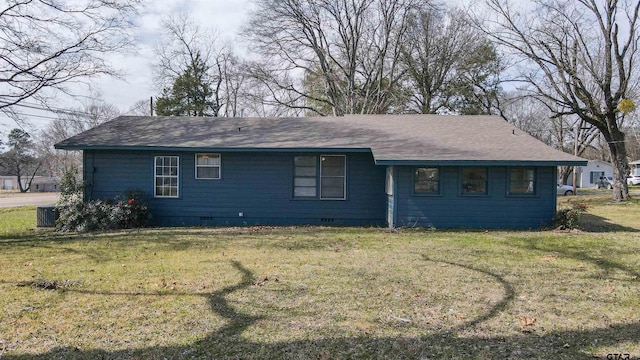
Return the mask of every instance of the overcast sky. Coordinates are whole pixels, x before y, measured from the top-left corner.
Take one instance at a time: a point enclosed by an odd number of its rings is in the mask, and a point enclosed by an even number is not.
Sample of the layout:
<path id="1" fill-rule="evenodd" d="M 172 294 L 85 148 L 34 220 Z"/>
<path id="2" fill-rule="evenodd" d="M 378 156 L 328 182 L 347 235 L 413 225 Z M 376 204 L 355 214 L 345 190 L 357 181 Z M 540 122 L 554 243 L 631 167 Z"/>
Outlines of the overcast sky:
<path id="1" fill-rule="evenodd" d="M 246 18 L 251 4 L 249 0 L 165 0 L 159 1 L 149 0 L 141 10 L 139 16 L 136 21 L 138 26 L 135 30 L 135 35 L 138 40 L 138 45 L 135 53 L 124 55 L 120 54 L 110 57 L 112 65 L 124 72 L 123 80 L 105 77 L 97 78 L 91 81 L 93 87 L 99 94 L 87 94 L 87 90 L 78 88 L 72 89 L 85 95 L 92 96 L 99 95 L 108 103 L 115 105 L 124 112 L 130 108 L 136 101 L 158 95 L 153 86 L 152 65 L 154 54 L 154 48 L 158 42 L 161 21 L 169 15 L 183 12 L 188 14 L 197 22 L 218 32 L 222 41 L 230 41 L 238 52 L 244 52 L 243 45 L 237 40 L 237 34 Z M 5 138 L 7 133 L 18 125 L 4 116 L 0 116 L 0 137 Z M 29 121 L 32 126 L 27 128 L 28 131 L 41 128 L 51 121 L 51 119 L 32 117 Z M 54 104 L 59 107 L 79 108 L 82 104 L 61 98 Z M 55 114 L 33 111 L 33 113 L 42 116 L 55 117 Z M 20 108 L 21 112 L 27 113 L 32 111 Z"/>
<path id="2" fill-rule="evenodd" d="M 138 21 L 139 27 L 136 32 L 139 43 L 138 53 L 125 57 L 117 56 L 113 63 L 127 72 L 126 83 L 116 79 L 101 79 L 100 84 L 105 100 L 123 109 L 128 107 L 138 100 L 147 99 L 151 96 L 156 94 L 152 82 L 152 64 L 154 57 L 153 49 L 157 45 L 161 20 L 172 14 L 183 12 L 189 14 L 197 23 L 215 30 L 220 34 L 221 41 L 231 41 L 240 50 L 241 45 L 236 41 L 237 33 L 246 18 L 250 4 L 247 0 L 165 0 L 161 1 L 152 1 L 144 8 Z"/>

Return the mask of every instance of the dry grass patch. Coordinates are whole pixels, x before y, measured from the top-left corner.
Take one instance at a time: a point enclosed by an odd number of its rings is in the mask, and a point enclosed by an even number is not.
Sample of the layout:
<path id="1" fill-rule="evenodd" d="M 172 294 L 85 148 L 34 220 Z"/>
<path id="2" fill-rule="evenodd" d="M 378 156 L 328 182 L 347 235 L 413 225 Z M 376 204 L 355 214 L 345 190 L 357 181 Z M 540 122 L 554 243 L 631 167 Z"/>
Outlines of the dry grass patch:
<path id="1" fill-rule="evenodd" d="M 584 198 L 592 204 L 588 226 L 609 232 L 453 232 L 406 230 L 391 232 L 384 229 L 303 227 L 287 228 L 156 229 L 79 236 L 35 233 L 32 237 L 0 240 L 0 307 L 0 354 L 8 358 L 194 358 L 478 358 L 582 358 L 622 352 L 640 356 L 640 279 L 640 226 L 633 217 L 625 217 L 622 209 L 640 210 L 638 204 L 610 207 L 604 200 Z M 18 285 L 42 280 L 74 280 L 73 286 L 52 289 Z"/>

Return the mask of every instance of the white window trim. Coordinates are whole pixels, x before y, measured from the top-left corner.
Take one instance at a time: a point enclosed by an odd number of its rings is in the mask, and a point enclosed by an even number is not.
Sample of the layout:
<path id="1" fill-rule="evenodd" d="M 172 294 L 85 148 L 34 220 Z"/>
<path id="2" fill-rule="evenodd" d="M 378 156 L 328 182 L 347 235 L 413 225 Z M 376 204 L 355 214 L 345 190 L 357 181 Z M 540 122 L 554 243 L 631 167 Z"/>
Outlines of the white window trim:
<path id="1" fill-rule="evenodd" d="M 346 182 L 347 178 L 347 162 L 346 155 L 337 155 L 321 154 L 319 158 L 319 194 L 320 200 L 346 200 L 347 196 L 347 186 Z M 323 177 L 322 172 L 322 157 L 344 157 L 344 166 L 343 185 L 343 197 L 341 198 L 334 197 L 328 198 L 322 198 L 322 181 Z M 327 176 L 327 178 L 331 177 L 335 178 L 336 176 Z"/>
<path id="2" fill-rule="evenodd" d="M 221 154 L 219 153 L 196 153 L 194 156 L 195 163 L 194 170 L 194 175 L 195 179 L 202 180 L 220 180 L 221 178 L 222 163 Z M 219 165 L 198 165 L 197 158 L 198 160 L 198 155 L 202 155 L 217 156 L 219 159 Z M 198 167 L 209 168 L 218 168 L 218 177 L 214 178 L 198 177 Z"/>
<path id="3" fill-rule="evenodd" d="M 154 198 L 180 198 L 180 156 L 172 155 L 161 155 L 156 157 L 155 155 L 153 164 L 154 178 L 153 188 Z M 161 178 L 167 177 L 169 178 L 174 177 L 177 179 L 176 186 L 176 196 L 167 195 L 169 196 L 161 195 L 157 195 L 156 190 L 157 177 L 163 177 Z M 177 172 L 175 176 L 167 175 L 163 175 L 157 176 L 157 167 L 156 163 L 158 158 L 176 158 L 177 162 Z"/>

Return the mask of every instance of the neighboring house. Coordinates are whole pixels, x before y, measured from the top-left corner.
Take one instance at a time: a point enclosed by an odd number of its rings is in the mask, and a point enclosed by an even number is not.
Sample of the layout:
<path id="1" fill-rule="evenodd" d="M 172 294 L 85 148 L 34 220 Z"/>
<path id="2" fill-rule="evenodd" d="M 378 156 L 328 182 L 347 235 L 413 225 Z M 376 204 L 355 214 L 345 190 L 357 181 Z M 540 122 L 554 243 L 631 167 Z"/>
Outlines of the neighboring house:
<path id="1" fill-rule="evenodd" d="M 589 160 L 586 166 L 577 167 L 576 178 L 577 176 L 576 185 L 580 188 L 596 188 L 598 182 L 601 177 L 612 178 L 613 174 L 613 170 L 611 165 L 609 162 L 598 160 Z M 573 177 L 570 175 L 566 185 L 573 185 Z"/>
<path id="2" fill-rule="evenodd" d="M 50 177 L 38 176 L 34 176 L 31 187 L 29 191 L 32 192 L 55 192 L 60 190 L 58 188 L 59 184 L 59 179 Z M 0 190 L 19 190 L 17 176 L 0 176 Z M 24 176 L 21 180 L 24 188 L 28 185 L 27 182 L 28 181 Z"/>
<path id="3" fill-rule="evenodd" d="M 48 177 L 38 176 L 33 179 L 31 186 L 30 192 L 59 192 L 59 187 L 60 179 L 53 177 Z"/>
<path id="4" fill-rule="evenodd" d="M 83 175 L 86 185 L 85 200 L 112 198 L 128 190 L 139 190 L 145 192 L 154 225 L 176 226 L 211 225 L 284 225 L 307 224 L 383 226 L 413 226 L 445 228 L 535 228 L 550 224 L 556 209 L 557 166 L 585 166 L 587 161 L 551 148 L 496 116 L 392 115 L 355 115 L 340 117 L 281 118 L 120 117 L 57 144 L 58 149 L 83 150 Z"/>
<path id="5" fill-rule="evenodd" d="M 640 177 L 640 160 L 636 160 L 638 161 L 633 161 L 629 163 L 631 168 L 631 172 L 630 175 L 639 175 Z"/>
<path id="6" fill-rule="evenodd" d="M 20 189 L 17 176 L 12 176 L 8 175 L 6 176 L 0 176 L 0 190 L 20 190 Z M 28 184 L 28 180 L 24 175 L 21 179 L 21 182 L 23 186 L 23 188 L 26 188 Z"/>
<path id="7" fill-rule="evenodd" d="M 17 178 L 17 176 L 0 176 L 0 190 L 18 190 L 19 188 Z"/>

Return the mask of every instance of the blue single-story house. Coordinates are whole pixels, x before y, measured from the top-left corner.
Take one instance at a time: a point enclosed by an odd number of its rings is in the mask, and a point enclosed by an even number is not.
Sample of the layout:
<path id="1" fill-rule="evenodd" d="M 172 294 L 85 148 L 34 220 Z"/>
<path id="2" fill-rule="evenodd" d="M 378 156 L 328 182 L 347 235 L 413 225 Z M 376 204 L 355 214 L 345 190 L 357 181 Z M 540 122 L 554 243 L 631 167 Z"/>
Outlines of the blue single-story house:
<path id="1" fill-rule="evenodd" d="M 586 160 L 555 150 L 495 116 L 395 115 L 352 115 L 341 117 L 280 118 L 230 118 L 122 116 L 54 145 L 58 149 L 83 150 L 83 175 L 86 185 L 85 200 L 113 198 L 128 190 L 143 191 L 149 205 L 153 224 L 163 226 L 224 225 L 285 225 L 308 224 L 322 225 L 411 226 L 446 228 L 536 228 L 549 225 L 556 210 L 557 165 L 587 165 Z"/>

